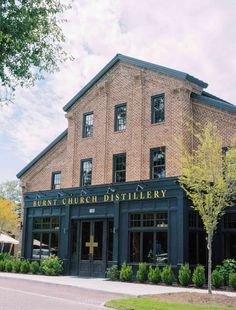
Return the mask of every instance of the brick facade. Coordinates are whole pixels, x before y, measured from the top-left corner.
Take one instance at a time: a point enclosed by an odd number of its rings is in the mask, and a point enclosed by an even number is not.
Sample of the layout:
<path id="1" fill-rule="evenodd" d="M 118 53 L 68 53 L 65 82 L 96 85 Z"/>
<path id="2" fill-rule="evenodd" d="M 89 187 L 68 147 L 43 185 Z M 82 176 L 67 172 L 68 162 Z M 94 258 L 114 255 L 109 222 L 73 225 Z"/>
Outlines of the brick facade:
<path id="1" fill-rule="evenodd" d="M 21 177 L 24 191 L 38 191 L 51 189 L 51 176 L 53 171 L 62 171 L 61 188 L 80 187 L 80 164 L 82 159 L 93 158 L 92 185 L 112 183 L 112 164 L 113 154 L 127 153 L 126 174 L 126 181 L 135 181 L 150 179 L 150 149 L 155 147 L 166 146 L 166 177 L 177 176 L 181 174 L 181 156 L 183 147 L 192 148 L 192 136 L 188 128 L 192 120 L 204 126 L 207 120 L 216 122 L 221 132 L 225 146 L 230 145 L 232 136 L 236 134 L 236 113 L 231 113 L 224 110 L 209 106 L 191 97 L 191 92 L 202 94 L 202 88 L 194 83 L 133 65 L 122 62 L 118 62 L 69 109 L 66 115 L 68 122 L 68 134 L 50 150 L 27 171 Z M 165 122 L 151 125 L 151 96 L 165 93 Z M 119 132 L 114 132 L 114 107 L 120 103 L 127 103 L 127 126 L 125 131 Z M 94 134 L 92 138 L 82 138 L 82 127 L 83 113 L 94 111 Z"/>

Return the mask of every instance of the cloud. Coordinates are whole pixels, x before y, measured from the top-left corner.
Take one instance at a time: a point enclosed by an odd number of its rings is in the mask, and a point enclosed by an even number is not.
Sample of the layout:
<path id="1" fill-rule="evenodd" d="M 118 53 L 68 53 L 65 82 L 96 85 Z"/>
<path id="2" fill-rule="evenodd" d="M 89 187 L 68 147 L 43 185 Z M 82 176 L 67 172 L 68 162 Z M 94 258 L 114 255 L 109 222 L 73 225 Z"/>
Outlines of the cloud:
<path id="1" fill-rule="evenodd" d="M 183 71 L 195 76 L 209 83 L 209 91 L 229 101 L 236 103 L 236 89 L 234 83 L 236 72 L 236 60 L 235 56 L 236 44 L 236 28 L 234 24 L 236 16 L 236 2 L 232 0 L 225 1 L 211 0 L 202 1 L 190 0 L 151 0 L 141 1 L 131 0 L 127 1 L 115 0 L 75 0 L 73 4 L 73 8 L 65 13 L 65 17 L 70 21 L 62 26 L 67 39 L 65 48 L 74 56 L 75 60 L 61 65 L 61 71 L 47 77 L 42 81 L 38 82 L 34 88 L 26 89 L 19 89 L 16 94 L 16 103 L 0 110 L 0 123 L 1 129 L 0 144 L 4 152 L 13 152 L 20 163 L 24 162 L 25 164 L 35 156 L 66 128 L 67 124 L 62 107 L 117 53 L 121 53 Z M 1 161 L 0 165 L 12 165 Z"/>

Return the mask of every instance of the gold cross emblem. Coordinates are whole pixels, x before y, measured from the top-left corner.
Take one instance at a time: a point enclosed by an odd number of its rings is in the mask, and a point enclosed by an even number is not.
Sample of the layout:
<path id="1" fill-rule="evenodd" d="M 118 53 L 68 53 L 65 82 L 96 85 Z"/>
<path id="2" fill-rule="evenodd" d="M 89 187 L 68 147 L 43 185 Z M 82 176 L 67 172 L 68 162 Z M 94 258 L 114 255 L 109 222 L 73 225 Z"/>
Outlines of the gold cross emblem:
<path id="1" fill-rule="evenodd" d="M 93 255 L 94 253 L 94 248 L 97 247 L 98 247 L 98 243 L 96 242 L 94 242 L 94 236 L 90 236 L 90 241 L 85 243 L 85 246 L 88 247 L 89 247 L 89 254 Z"/>

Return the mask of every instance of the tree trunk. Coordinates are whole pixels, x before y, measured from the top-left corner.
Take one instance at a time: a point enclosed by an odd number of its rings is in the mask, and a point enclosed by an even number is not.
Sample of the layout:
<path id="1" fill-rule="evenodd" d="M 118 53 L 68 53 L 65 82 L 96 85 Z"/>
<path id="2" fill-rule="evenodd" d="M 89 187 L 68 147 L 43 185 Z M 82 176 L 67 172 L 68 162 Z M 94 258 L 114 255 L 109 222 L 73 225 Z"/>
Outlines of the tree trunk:
<path id="1" fill-rule="evenodd" d="M 210 234 L 208 234 L 207 239 L 208 256 L 208 294 L 212 294 L 212 288 L 211 277 L 212 261 L 212 235 Z"/>

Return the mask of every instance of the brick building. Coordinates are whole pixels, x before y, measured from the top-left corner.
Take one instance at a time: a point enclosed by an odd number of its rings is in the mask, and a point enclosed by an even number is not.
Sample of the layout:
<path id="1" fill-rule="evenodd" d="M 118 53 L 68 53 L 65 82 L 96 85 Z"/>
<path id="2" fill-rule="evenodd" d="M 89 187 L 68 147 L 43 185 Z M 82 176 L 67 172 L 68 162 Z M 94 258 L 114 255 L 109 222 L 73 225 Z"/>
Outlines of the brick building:
<path id="1" fill-rule="evenodd" d="M 229 146 L 232 137 L 236 132 L 236 106 L 206 92 L 207 83 L 188 74 L 118 54 L 73 98 L 64 107 L 69 127 L 22 170 L 18 173 L 24 193 L 24 220 L 22 242 L 22 255 L 27 258 L 38 259 L 53 254 L 59 255 L 65 263 L 66 272 L 87 276 L 103 276 L 107 266 L 125 261 L 135 265 L 141 261 L 153 262 L 157 259 L 175 266 L 186 261 L 194 264 L 206 262 L 205 236 L 198 215 L 190 210 L 184 194 L 178 185 L 177 178 L 181 173 L 181 156 L 184 146 L 192 150 L 194 142 L 189 127 L 193 121 L 204 125 L 207 120 L 215 120 L 223 137 L 224 146 Z M 215 240 L 214 261 L 219 262 L 226 257 L 236 258 L 236 208 L 231 208 L 220 225 Z M 220 247 L 223 251 L 216 251 Z"/>

